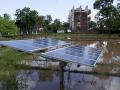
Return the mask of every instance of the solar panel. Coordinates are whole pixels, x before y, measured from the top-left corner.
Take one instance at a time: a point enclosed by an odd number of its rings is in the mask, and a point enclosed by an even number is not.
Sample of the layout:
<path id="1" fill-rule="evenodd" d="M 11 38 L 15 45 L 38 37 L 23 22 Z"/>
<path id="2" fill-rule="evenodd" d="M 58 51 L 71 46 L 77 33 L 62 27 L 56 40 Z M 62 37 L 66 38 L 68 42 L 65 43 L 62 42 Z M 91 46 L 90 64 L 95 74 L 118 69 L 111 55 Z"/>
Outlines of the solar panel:
<path id="1" fill-rule="evenodd" d="M 45 39 L 36 39 L 22 40 L 18 40 L 4 41 L 0 41 L 0 45 L 5 46 L 7 46 L 15 48 L 22 51 L 29 52 L 33 52 L 46 49 L 58 46 L 60 46 L 70 44 L 64 41 L 58 40 L 47 38 Z"/>
<path id="2" fill-rule="evenodd" d="M 77 63 L 83 65 L 91 66 L 95 66 L 95 65 L 99 58 L 102 52 L 102 51 L 101 49 L 89 47 L 87 46 L 73 45 L 73 46 L 62 48 L 52 51 L 48 52 L 42 54 L 42 56 L 46 58 L 58 60 L 68 62 L 72 62 Z"/>

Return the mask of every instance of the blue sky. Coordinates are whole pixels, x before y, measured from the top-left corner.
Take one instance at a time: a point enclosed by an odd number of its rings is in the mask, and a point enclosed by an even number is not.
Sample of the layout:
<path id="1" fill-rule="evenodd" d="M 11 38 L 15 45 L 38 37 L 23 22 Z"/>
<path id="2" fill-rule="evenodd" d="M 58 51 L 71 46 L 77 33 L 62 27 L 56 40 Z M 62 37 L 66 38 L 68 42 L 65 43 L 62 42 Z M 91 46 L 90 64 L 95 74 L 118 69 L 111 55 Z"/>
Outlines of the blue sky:
<path id="1" fill-rule="evenodd" d="M 19 8 L 21 9 L 25 7 L 31 7 L 29 8 L 34 9 L 38 11 L 40 15 L 44 15 L 48 14 L 52 15 L 53 19 L 58 18 L 62 21 L 67 21 L 68 15 L 70 10 L 73 6 L 73 4 L 76 8 L 80 6 L 81 5 L 84 9 L 87 4 L 88 6 L 92 11 L 91 17 L 93 21 L 94 20 L 94 16 L 96 13 L 97 12 L 93 10 L 93 4 L 95 0 L 0 0 L 0 15 L 5 14 L 3 13 L 7 13 L 11 15 L 13 19 L 14 18 L 15 18 L 14 16 L 16 9 L 20 9 Z M 116 1 L 118 0 L 114 0 Z"/>

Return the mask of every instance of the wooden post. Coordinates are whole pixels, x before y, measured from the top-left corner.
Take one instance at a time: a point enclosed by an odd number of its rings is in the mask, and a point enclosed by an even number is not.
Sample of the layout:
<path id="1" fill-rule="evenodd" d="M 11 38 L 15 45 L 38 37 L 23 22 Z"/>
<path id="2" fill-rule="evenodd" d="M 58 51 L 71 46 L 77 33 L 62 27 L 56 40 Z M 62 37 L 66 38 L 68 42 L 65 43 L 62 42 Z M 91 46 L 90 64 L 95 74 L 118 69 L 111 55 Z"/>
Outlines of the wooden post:
<path id="1" fill-rule="evenodd" d="M 66 63 L 62 61 L 59 62 L 60 70 L 60 90 L 64 90 L 64 68 L 66 65 Z"/>

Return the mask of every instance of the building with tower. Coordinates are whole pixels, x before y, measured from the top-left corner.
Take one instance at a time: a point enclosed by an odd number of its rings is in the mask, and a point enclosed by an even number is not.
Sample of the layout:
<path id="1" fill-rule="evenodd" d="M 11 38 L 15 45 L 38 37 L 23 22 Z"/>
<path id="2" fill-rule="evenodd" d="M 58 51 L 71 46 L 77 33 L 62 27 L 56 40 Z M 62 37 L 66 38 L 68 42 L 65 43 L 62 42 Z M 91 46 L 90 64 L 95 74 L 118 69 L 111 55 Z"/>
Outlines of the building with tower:
<path id="1" fill-rule="evenodd" d="M 87 5 L 84 10 L 83 10 L 81 6 L 78 8 L 74 8 L 74 5 L 73 8 L 70 10 L 68 18 L 68 21 L 70 25 L 70 28 L 73 32 L 76 31 L 74 32 L 79 31 L 77 32 L 81 31 L 85 31 L 88 30 L 88 24 L 90 20 L 89 14 L 90 16 L 91 11 L 90 8 L 89 10 Z"/>

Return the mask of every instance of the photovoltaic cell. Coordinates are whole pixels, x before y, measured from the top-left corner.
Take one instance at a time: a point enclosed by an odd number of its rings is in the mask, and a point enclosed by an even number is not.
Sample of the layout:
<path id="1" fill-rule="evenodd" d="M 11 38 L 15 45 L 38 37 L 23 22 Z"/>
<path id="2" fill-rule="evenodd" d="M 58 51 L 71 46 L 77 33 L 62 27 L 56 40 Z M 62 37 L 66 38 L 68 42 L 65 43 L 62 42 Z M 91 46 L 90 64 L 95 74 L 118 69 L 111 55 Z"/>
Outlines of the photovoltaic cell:
<path id="1" fill-rule="evenodd" d="M 97 48 L 94 48 L 86 46 L 75 45 L 73 46 L 68 47 L 64 48 L 61 48 L 53 51 L 47 52 L 42 54 L 42 56 L 46 58 L 58 60 L 68 62 L 72 62 L 77 63 L 83 65 L 91 66 L 95 66 L 96 63 L 98 59 L 102 52 L 102 50 Z"/>
<path id="2" fill-rule="evenodd" d="M 21 50 L 27 52 L 33 52 L 46 49 L 51 48 L 56 46 L 60 46 L 68 44 L 68 43 L 64 41 L 58 40 L 47 38 L 45 39 L 37 39 L 23 40 L 18 40 L 4 41 L 0 41 L 0 45 L 5 46 L 7 46 L 15 48 L 19 50 Z"/>

